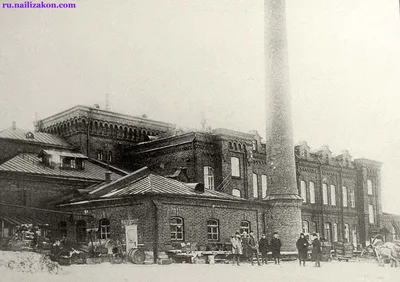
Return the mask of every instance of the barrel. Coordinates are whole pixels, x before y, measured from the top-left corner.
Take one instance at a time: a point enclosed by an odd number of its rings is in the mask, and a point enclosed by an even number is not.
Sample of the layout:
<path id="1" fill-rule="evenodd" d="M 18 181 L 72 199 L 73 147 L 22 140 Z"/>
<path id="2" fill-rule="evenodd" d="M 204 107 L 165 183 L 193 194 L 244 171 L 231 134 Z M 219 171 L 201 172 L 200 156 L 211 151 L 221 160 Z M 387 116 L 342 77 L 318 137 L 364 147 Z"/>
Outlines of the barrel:
<path id="1" fill-rule="evenodd" d="M 145 260 L 145 254 L 143 250 L 139 249 L 132 249 L 134 248 L 130 249 L 128 253 L 128 257 L 129 261 L 130 261 L 135 264 L 143 264 Z"/>

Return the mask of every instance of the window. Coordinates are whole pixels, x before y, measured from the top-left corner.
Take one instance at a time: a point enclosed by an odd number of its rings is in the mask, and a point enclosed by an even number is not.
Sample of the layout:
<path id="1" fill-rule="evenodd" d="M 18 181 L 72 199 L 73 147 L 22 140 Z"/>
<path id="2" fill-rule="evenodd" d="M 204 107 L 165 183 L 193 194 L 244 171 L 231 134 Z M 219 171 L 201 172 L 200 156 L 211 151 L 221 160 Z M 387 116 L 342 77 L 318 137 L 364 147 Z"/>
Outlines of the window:
<path id="1" fill-rule="evenodd" d="M 324 183 L 322 187 L 323 200 L 323 204 L 326 205 L 328 205 L 328 188 L 327 184 Z"/>
<path id="2" fill-rule="evenodd" d="M 106 239 L 110 238 L 110 221 L 106 218 L 99 220 L 100 230 L 100 239 Z"/>
<path id="3" fill-rule="evenodd" d="M 331 223 L 327 222 L 326 221 L 325 226 L 324 231 L 325 229 L 324 235 L 325 239 L 329 242 L 333 241 L 332 240 L 331 225 Z"/>
<path id="4" fill-rule="evenodd" d="M 258 141 L 254 140 L 253 139 L 252 146 L 253 151 L 257 151 L 257 142 Z"/>
<path id="5" fill-rule="evenodd" d="M 332 206 L 336 206 L 336 189 L 335 185 L 331 185 L 330 188 L 331 204 Z"/>
<path id="6" fill-rule="evenodd" d="M 265 198 L 266 197 L 267 189 L 267 177 L 266 175 L 262 175 L 261 177 L 262 183 L 262 198 Z"/>
<path id="7" fill-rule="evenodd" d="M 61 239 L 62 238 L 67 236 L 67 222 L 63 221 L 60 221 L 58 224 L 58 228 Z"/>
<path id="8" fill-rule="evenodd" d="M 309 233 L 309 222 L 305 220 L 303 220 L 302 223 L 302 232 L 305 233 Z"/>
<path id="9" fill-rule="evenodd" d="M 369 222 L 370 224 L 374 224 L 375 222 L 374 212 L 374 208 L 373 205 L 369 205 Z"/>
<path id="10" fill-rule="evenodd" d="M 231 157 L 231 170 L 232 176 L 236 177 L 240 177 L 240 170 L 239 159 L 236 157 Z"/>
<path id="11" fill-rule="evenodd" d="M 301 183 L 300 191 L 300 195 L 303 200 L 303 202 L 306 202 L 306 182 L 302 180 Z"/>
<path id="12" fill-rule="evenodd" d="M 184 239 L 184 230 L 183 219 L 179 217 L 172 217 L 170 220 L 171 239 L 172 240 L 183 241 Z"/>
<path id="13" fill-rule="evenodd" d="M 219 239 L 219 224 L 218 220 L 211 219 L 213 220 L 207 220 L 207 236 L 208 240 L 214 241 L 218 241 Z"/>
<path id="14" fill-rule="evenodd" d="M 70 167 L 71 169 L 75 169 L 76 167 L 76 163 L 75 159 L 71 159 L 70 162 Z"/>
<path id="15" fill-rule="evenodd" d="M 99 160 L 103 160 L 103 152 L 100 150 L 98 150 L 97 153 L 97 159 Z"/>
<path id="16" fill-rule="evenodd" d="M 314 182 L 310 182 L 309 184 L 310 194 L 310 203 L 313 203 L 314 205 L 315 201 L 315 186 Z"/>
<path id="17" fill-rule="evenodd" d="M 251 229 L 250 228 L 250 222 L 248 221 L 241 221 L 240 226 L 240 233 L 241 235 L 244 231 L 248 234 L 249 233 Z"/>
<path id="18" fill-rule="evenodd" d="M 338 240 L 338 230 L 337 223 L 333 223 L 333 242 L 337 242 Z"/>
<path id="19" fill-rule="evenodd" d="M 232 189 L 232 195 L 239 197 L 241 197 L 241 191 L 238 189 Z"/>
<path id="20" fill-rule="evenodd" d="M 373 195 L 373 189 L 372 180 L 368 179 L 367 182 L 368 195 Z"/>
<path id="21" fill-rule="evenodd" d="M 353 187 L 352 186 L 349 190 L 350 198 L 350 206 L 353 208 L 355 208 L 355 192 Z"/>
<path id="22" fill-rule="evenodd" d="M 345 242 L 349 242 L 349 232 L 350 232 L 349 228 L 349 224 L 345 224 L 344 227 L 344 236 Z"/>
<path id="23" fill-rule="evenodd" d="M 213 168 L 209 166 L 205 166 L 204 169 L 204 180 L 205 188 L 212 190 L 214 190 L 214 177 Z"/>
<path id="24" fill-rule="evenodd" d="M 254 174 L 253 172 L 253 196 L 254 198 L 258 198 L 258 179 L 257 174 Z"/>
<path id="25" fill-rule="evenodd" d="M 78 220 L 76 224 L 76 238 L 77 242 L 84 243 L 86 242 L 86 222 L 83 220 Z"/>
<path id="26" fill-rule="evenodd" d="M 347 189 L 347 187 L 343 186 L 342 189 L 342 193 L 343 207 L 347 207 L 348 205 Z"/>
<path id="27" fill-rule="evenodd" d="M 314 221 L 312 221 L 310 225 L 310 233 L 316 233 L 318 232 L 317 223 Z"/>
<path id="28" fill-rule="evenodd" d="M 111 162 L 112 162 L 113 158 L 112 157 L 112 151 L 109 151 L 108 154 L 108 161 Z"/>

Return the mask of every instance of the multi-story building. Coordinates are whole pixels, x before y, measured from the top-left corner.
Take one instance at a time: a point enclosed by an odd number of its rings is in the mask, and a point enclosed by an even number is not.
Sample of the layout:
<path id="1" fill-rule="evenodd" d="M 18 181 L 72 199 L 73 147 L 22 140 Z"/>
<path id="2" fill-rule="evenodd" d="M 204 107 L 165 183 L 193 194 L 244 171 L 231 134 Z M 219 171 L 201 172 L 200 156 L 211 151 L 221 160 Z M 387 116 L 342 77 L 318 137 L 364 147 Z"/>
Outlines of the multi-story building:
<path id="1" fill-rule="evenodd" d="M 145 141 L 151 140 L 152 138 L 171 135 L 175 132 L 175 125 L 173 124 L 151 120 L 145 117 L 136 117 L 103 110 L 98 107 L 88 107 L 79 105 L 39 121 L 35 123 L 36 131 L 58 135 L 62 137 L 80 152 L 91 158 L 118 164 L 123 147 Z"/>

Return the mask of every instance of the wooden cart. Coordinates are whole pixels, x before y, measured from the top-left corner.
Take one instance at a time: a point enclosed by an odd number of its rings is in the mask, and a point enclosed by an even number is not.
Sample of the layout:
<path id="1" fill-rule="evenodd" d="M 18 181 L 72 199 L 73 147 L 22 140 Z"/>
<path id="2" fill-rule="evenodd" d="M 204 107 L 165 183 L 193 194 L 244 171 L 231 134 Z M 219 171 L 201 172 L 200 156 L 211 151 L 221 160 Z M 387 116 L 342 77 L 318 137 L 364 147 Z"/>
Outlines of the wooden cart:
<path id="1" fill-rule="evenodd" d="M 353 258 L 353 252 L 354 248 L 352 244 L 350 243 L 337 242 L 335 245 L 335 250 L 334 255 L 335 253 L 335 258 L 339 260 L 340 261 L 344 261 L 348 262 L 349 260 Z"/>

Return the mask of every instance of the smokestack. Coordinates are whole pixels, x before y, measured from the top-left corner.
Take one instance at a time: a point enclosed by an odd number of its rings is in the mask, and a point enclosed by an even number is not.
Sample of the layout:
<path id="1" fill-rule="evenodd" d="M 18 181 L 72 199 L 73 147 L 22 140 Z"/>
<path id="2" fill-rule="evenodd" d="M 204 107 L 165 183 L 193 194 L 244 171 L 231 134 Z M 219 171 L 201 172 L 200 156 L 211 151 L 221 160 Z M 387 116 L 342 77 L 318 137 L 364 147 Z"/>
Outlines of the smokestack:
<path id="1" fill-rule="evenodd" d="M 302 201 L 298 194 L 296 175 L 291 109 L 291 104 L 289 74 L 285 0 L 265 0 L 265 33 L 266 85 L 266 143 L 268 186 L 266 201 L 273 207 L 267 212 L 269 217 L 267 229 L 271 232 L 278 232 L 285 243 L 282 248 L 285 251 L 296 251 L 296 238 L 292 234 L 298 234 L 302 231 L 301 218 L 301 207 Z"/>
<path id="2" fill-rule="evenodd" d="M 12 129 L 15 130 L 16 130 L 16 123 L 14 120 L 12 123 Z"/>
<path id="3" fill-rule="evenodd" d="M 108 171 L 106 172 L 105 173 L 105 181 L 106 183 L 110 183 L 111 181 L 111 174 L 113 174 L 109 171 Z"/>

